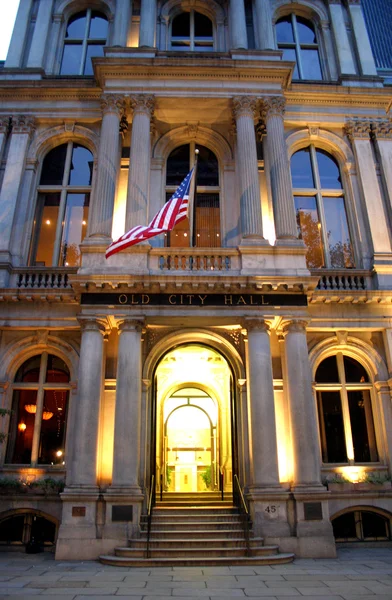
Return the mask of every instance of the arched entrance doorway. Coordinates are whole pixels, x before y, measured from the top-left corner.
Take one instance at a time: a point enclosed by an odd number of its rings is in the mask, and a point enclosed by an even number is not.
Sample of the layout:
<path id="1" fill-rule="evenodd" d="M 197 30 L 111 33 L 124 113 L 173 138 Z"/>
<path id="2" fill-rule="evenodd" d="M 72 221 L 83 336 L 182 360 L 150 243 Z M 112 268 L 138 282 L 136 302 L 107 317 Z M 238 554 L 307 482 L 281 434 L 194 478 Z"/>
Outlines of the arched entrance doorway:
<path id="1" fill-rule="evenodd" d="M 177 347 L 166 354 L 161 360 L 156 370 L 156 433 L 155 467 L 158 487 L 167 492 L 180 493 L 199 493 L 223 489 L 229 492 L 232 488 L 233 459 L 232 386 L 232 374 L 226 359 L 216 350 L 200 344 L 189 344 Z"/>

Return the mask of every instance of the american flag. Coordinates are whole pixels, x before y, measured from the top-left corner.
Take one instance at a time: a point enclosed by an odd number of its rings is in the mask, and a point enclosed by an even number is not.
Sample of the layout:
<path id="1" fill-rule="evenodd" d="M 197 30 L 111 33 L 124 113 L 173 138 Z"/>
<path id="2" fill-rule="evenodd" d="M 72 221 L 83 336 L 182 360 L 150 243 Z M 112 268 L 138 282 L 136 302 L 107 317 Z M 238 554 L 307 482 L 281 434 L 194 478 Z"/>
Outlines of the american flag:
<path id="1" fill-rule="evenodd" d="M 134 227 L 111 244 L 108 247 L 106 251 L 106 258 L 124 249 L 155 236 L 173 229 L 177 223 L 185 219 L 188 215 L 189 200 L 192 178 L 194 174 L 194 169 L 192 169 L 185 178 L 166 204 L 162 208 L 154 217 L 148 226 L 138 226 Z"/>

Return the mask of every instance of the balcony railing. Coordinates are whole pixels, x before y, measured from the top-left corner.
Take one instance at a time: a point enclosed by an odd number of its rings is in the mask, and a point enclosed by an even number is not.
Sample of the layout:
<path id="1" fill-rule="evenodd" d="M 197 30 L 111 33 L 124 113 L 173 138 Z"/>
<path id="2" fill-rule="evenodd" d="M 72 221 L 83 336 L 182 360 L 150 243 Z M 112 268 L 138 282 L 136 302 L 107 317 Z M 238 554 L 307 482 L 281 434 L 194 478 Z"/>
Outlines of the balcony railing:
<path id="1" fill-rule="evenodd" d="M 240 271 L 240 259 L 238 251 L 234 249 L 212 248 L 207 249 L 187 248 L 165 248 L 163 249 L 153 249 L 150 253 L 150 267 L 152 271 L 165 272 L 202 272 L 206 273 L 213 272 L 219 272 L 231 274 L 235 271 Z"/>
<path id="2" fill-rule="evenodd" d="M 56 289 L 71 289 L 69 282 L 70 275 L 77 273 L 77 268 L 66 268 L 68 267 L 58 268 L 55 267 L 51 268 L 27 267 L 28 268 L 14 269 L 13 272 L 11 286 L 22 289 L 41 289 L 45 290 Z"/>
<path id="3" fill-rule="evenodd" d="M 316 270 L 312 270 L 312 275 L 320 277 L 317 287 L 317 290 L 324 291 L 363 291 L 372 289 L 371 274 L 369 271 L 361 270 L 339 270 L 335 269 L 331 270 L 318 269 Z"/>

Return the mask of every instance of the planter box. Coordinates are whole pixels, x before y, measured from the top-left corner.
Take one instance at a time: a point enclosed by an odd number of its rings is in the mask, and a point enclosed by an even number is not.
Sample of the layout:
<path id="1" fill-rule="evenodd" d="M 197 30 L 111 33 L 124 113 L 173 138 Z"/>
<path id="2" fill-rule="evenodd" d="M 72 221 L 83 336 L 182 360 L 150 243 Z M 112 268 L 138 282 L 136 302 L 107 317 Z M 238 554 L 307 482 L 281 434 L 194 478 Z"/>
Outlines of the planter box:
<path id="1" fill-rule="evenodd" d="M 354 484 L 354 487 L 356 491 L 374 491 L 391 490 L 391 482 L 387 481 L 387 482 L 380 483 L 360 482 Z"/>
<path id="2" fill-rule="evenodd" d="M 347 493 L 352 492 L 354 489 L 354 484 L 350 482 L 346 482 L 348 483 L 328 483 L 328 490 L 332 492 L 339 493 L 343 493 L 341 492 Z"/>

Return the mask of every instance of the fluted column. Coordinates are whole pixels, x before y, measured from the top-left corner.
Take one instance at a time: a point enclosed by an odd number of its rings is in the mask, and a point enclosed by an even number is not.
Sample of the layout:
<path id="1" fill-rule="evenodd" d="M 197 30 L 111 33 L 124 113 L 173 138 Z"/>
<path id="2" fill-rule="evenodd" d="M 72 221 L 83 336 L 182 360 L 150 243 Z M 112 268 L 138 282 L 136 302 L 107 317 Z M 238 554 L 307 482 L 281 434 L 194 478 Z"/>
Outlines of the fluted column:
<path id="1" fill-rule="evenodd" d="M 349 40 L 344 17 L 343 8 L 341 4 L 341 0 L 329 0 L 329 5 L 332 25 L 338 57 L 340 74 L 345 75 L 351 75 L 356 74 L 355 64 L 352 51 Z"/>
<path id="2" fill-rule="evenodd" d="M 51 21 L 53 5 L 53 0 L 40 0 L 33 36 L 27 63 L 27 67 L 34 68 L 39 68 L 43 69 L 46 56 L 45 52 Z"/>
<path id="3" fill-rule="evenodd" d="M 8 116 L 2 116 L 4 117 L 0 117 L 0 161 L 2 160 L 6 141 L 10 126 L 10 117 Z"/>
<path id="4" fill-rule="evenodd" d="M 356 45 L 362 74 L 370 76 L 378 76 L 372 49 L 370 43 L 369 36 L 364 17 L 361 4 L 358 0 L 349 0 L 348 5 L 348 9 L 350 14 L 354 34 L 356 41 Z"/>
<path id="5" fill-rule="evenodd" d="M 265 120 L 267 136 L 266 138 L 266 150 L 268 154 L 268 166 L 269 164 L 276 237 L 278 243 L 284 240 L 295 240 L 298 236 L 294 203 L 290 173 L 290 168 L 284 131 L 284 122 L 285 102 L 284 98 L 278 96 L 276 97 L 268 97 L 263 99 L 262 112 Z"/>
<path id="6" fill-rule="evenodd" d="M 98 166 L 94 186 L 94 197 L 91 204 L 91 209 L 89 221 L 89 236 L 111 238 L 114 202 L 117 179 L 120 166 L 119 143 L 119 138 L 120 134 L 119 125 L 121 117 L 124 113 L 124 100 L 122 96 L 108 94 L 102 96 L 101 102 L 101 106 L 103 113 L 98 154 Z"/>
<path id="7" fill-rule="evenodd" d="M 392 208 L 392 167 L 391 169 L 392 161 L 392 121 L 380 121 L 372 124 L 372 133 L 377 145 L 380 157 L 382 175 L 384 180 L 390 207 Z"/>
<path id="8" fill-rule="evenodd" d="M 127 45 L 129 32 L 131 24 L 132 14 L 132 0 L 116 0 L 115 14 L 114 19 L 114 33 L 112 43 L 113 46 L 117 46 L 126 47 Z"/>
<path id="9" fill-rule="evenodd" d="M 248 319 L 244 322 L 248 332 L 247 355 L 248 386 L 249 404 L 251 454 L 251 490 L 255 491 L 262 488 L 279 486 L 279 479 L 276 428 L 272 365 L 269 332 L 269 326 L 265 321 L 256 319 Z"/>
<path id="10" fill-rule="evenodd" d="M 246 22 L 244 0 L 230 0 L 229 7 L 229 23 L 230 27 L 231 43 L 230 45 L 231 49 L 248 49 Z"/>
<path id="11" fill-rule="evenodd" d="M 153 48 L 156 44 L 155 40 L 156 22 L 157 4 L 156 0 L 141 0 L 140 24 L 139 45 L 141 47 L 148 47 Z"/>
<path id="12" fill-rule="evenodd" d="M 31 136 L 35 129 L 35 124 L 34 119 L 22 116 L 12 117 L 12 131 L 3 181 L 0 196 L 0 257 L 6 261 L 10 261 L 10 243 L 15 216 L 18 209 L 18 199 L 23 181 L 23 176 L 26 163 L 27 151 Z"/>
<path id="13" fill-rule="evenodd" d="M 260 192 L 257 156 L 256 139 L 254 121 L 256 106 L 256 102 L 254 98 L 246 96 L 242 96 L 233 98 L 233 111 L 236 122 L 237 136 L 237 170 L 240 186 L 240 202 L 241 222 L 243 243 L 249 238 L 259 242 L 265 242 L 262 233 L 262 218 Z"/>
<path id="14" fill-rule="evenodd" d="M 112 488 L 125 488 L 133 493 L 140 492 L 139 479 L 140 445 L 141 424 L 140 420 L 141 412 L 142 377 L 142 350 L 141 346 L 142 322 L 126 318 L 120 325 L 119 330 L 120 335 L 118 355 L 114 444 L 114 454 Z"/>
<path id="15" fill-rule="evenodd" d="M 76 404 L 71 408 L 74 412 L 71 422 L 73 423 L 71 464 L 67 467 L 67 486 L 93 488 L 97 483 L 97 458 L 98 436 L 103 376 L 104 336 L 105 326 L 94 318 L 79 318 L 81 326 L 81 340 L 78 379 L 78 396 Z"/>
<path id="16" fill-rule="evenodd" d="M 255 12 L 256 19 L 255 26 L 256 32 L 257 48 L 262 50 L 271 49 L 276 49 L 275 39 L 272 22 L 272 16 L 270 0 L 254 0 Z"/>
<path id="17" fill-rule="evenodd" d="M 294 486 L 321 486 L 320 475 L 320 452 L 318 438 L 318 427 L 315 402 L 312 387 L 312 379 L 308 355 L 306 332 L 306 322 L 301 320 L 293 320 L 284 325 L 283 331 L 285 342 L 285 355 L 287 374 L 287 379 L 285 383 L 288 397 L 293 447 L 293 464 Z"/>
<path id="18" fill-rule="evenodd" d="M 5 68 L 16 68 L 21 67 L 23 54 L 24 52 L 28 28 L 30 21 L 30 17 L 33 0 L 24 0 L 20 2 L 10 43 L 5 63 Z"/>
<path id="19" fill-rule="evenodd" d="M 137 225 L 147 225 L 148 213 L 148 201 L 150 170 L 151 154 L 150 126 L 154 108 L 154 97 L 146 95 L 138 95 L 131 98 L 131 102 L 134 112 L 133 114 L 128 185 L 126 215 L 126 231 Z"/>

